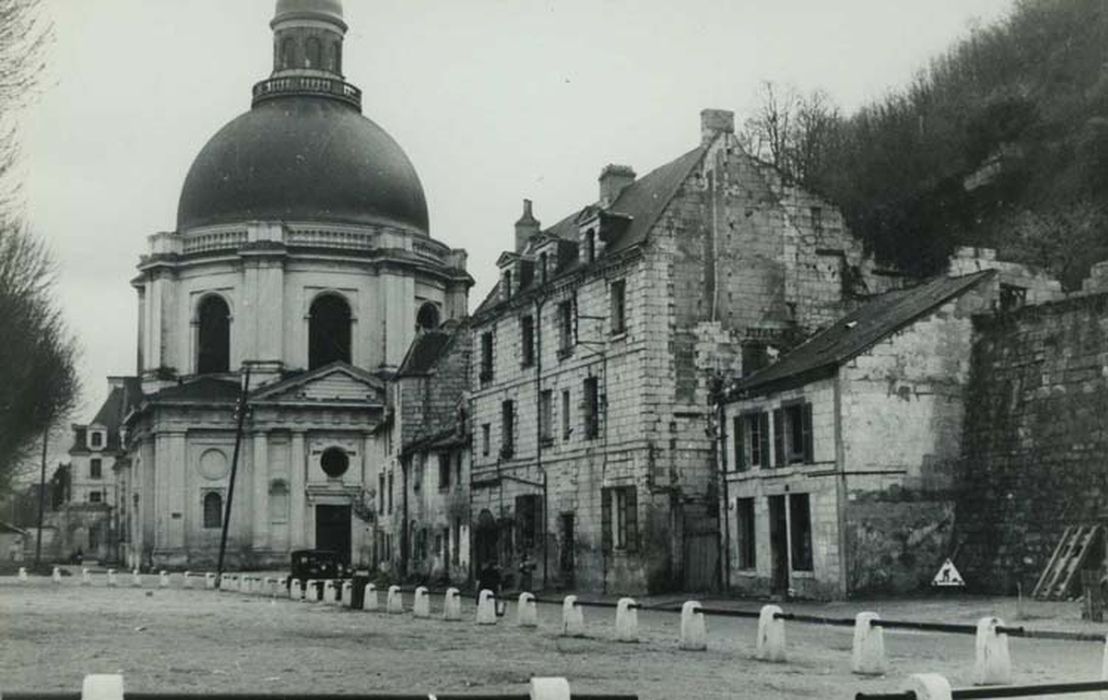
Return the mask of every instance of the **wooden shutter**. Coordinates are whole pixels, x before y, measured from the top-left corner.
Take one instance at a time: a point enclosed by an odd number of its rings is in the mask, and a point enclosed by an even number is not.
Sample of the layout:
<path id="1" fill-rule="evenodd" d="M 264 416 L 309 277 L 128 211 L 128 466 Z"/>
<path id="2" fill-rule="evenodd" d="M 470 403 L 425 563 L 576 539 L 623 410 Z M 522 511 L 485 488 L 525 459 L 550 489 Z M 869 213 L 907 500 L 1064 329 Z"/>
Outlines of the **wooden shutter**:
<path id="1" fill-rule="evenodd" d="M 612 549 L 612 535 L 611 518 L 612 504 L 611 491 L 608 489 L 602 489 L 602 547 L 605 552 L 610 552 Z"/>
<path id="2" fill-rule="evenodd" d="M 812 421 L 812 405 L 809 403 L 805 403 L 802 412 L 802 425 L 804 458 L 804 462 L 809 464 L 814 462 L 814 451 Z"/>
<path id="3" fill-rule="evenodd" d="M 625 546 L 627 551 L 632 552 L 638 551 L 637 505 L 637 489 L 634 487 L 625 488 L 625 525 L 626 529 L 625 536 Z"/>
<path id="4" fill-rule="evenodd" d="M 743 420 L 741 416 L 736 416 L 733 420 L 734 458 L 734 470 L 741 471 L 745 470 L 744 454 L 743 431 Z"/>
<path id="5" fill-rule="evenodd" d="M 774 457 L 773 464 L 777 467 L 781 467 L 786 464 L 784 430 L 784 417 L 783 410 L 779 408 L 773 411 L 773 427 Z"/>
<path id="6" fill-rule="evenodd" d="M 768 467 L 770 463 L 769 454 L 770 454 L 769 445 L 770 440 L 769 431 L 769 414 L 766 412 L 761 412 L 756 417 L 759 423 L 760 429 L 760 433 L 761 467 Z"/>

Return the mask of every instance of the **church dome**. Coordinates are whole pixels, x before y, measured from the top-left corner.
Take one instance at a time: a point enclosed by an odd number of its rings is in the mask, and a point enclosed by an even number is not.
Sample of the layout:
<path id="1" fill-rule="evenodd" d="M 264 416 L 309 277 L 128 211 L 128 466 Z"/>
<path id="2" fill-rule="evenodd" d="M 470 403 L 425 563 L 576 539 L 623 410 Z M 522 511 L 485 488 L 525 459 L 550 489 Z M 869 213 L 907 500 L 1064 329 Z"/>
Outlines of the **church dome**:
<path id="1" fill-rule="evenodd" d="M 328 19 L 346 25 L 343 21 L 343 10 L 341 0 L 278 0 L 273 24 L 288 19 L 310 18 Z"/>
<path id="2" fill-rule="evenodd" d="M 196 158 L 186 178 L 179 203 L 177 229 L 181 231 L 216 224 L 239 223 L 252 220 L 321 222 L 390 225 L 428 234 L 428 214 L 424 193 L 416 171 L 402 149 L 384 130 L 341 99 L 303 94 L 281 94 L 255 101 L 253 109 L 229 123 L 212 138 Z"/>

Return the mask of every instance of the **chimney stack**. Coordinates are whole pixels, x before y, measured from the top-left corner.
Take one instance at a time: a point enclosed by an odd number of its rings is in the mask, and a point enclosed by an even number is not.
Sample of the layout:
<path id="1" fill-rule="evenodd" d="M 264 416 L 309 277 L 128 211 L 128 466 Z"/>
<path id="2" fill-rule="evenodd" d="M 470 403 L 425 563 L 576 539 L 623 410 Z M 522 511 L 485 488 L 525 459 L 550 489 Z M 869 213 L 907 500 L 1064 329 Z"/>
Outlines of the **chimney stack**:
<path id="1" fill-rule="evenodd" d="M 601 208 L 608 208 L 614 203 L 624 189 L 635 182 L 636 174 L 630 166 L 609 164 L 602 171 L 598 179 L 599 183 L 599 201 Z"/>
<path id="2" fill-rule="evenodd" d="M 733 134 L 735 130 L 734 112 L 728 110 L 714 109 L 703 109 L 701 113 L 701 127 L 702 145 L 706 146 L 714 140 L 719 134 Z"/>
<path id="3" fill-rule="evenodd" d="M 532 201 L 529 199 L 523 199 L 523 213 L 521 217 L 515 224 L 515 253 L 522 253 L 530 239 L 539 233 L 541 229 L 540 221 L 534 218 L 532 210 Z"/>

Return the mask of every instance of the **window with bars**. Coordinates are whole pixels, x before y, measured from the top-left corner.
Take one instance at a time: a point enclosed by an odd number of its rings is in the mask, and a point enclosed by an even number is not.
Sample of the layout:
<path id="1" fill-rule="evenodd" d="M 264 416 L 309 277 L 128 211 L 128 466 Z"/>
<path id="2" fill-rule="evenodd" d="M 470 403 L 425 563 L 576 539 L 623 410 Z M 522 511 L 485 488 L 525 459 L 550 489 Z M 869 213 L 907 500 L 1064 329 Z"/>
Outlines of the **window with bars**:
<path id="1" fill-rule="evenodd" d="M 637 504 L 637 492 L 634 486 L 602 488 L 602 538 L 605 551 L 619 550 L 633 552 L 638 550 Z"/>

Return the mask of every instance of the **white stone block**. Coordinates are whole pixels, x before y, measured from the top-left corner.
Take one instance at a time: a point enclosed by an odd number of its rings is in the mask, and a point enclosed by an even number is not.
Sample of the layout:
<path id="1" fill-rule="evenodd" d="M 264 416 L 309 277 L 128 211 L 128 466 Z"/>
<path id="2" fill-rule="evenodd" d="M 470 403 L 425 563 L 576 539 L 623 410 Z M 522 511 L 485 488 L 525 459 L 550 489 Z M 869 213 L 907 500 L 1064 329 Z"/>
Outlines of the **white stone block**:
<path id="1" fill-rule="evenodd" d="M 757 635 L 756 652 L 756 658 L 763 661 L 776 662 L 783 662 L 787 661 L 786 648 L 786 640 L 784 620 L 777 619 L 776 615 L 783 612 L 779 606 L 773 605 L 764 605 L 760 612 Z"/>
<path id="2" fill-rule="evenodd" d="M 123 675 L 91 674 L 84 677 L 82 685 L 81 700 L 123 700 L 124 692 Z"/>
<path id="3" fill-rule="evenodd" d="M 375 584 L 369 583 L 365 585 L 363 592 L 363 610 L 368 611 L 377 611 L 379 608 L 379 597 Z"/>
<path id="4" fill-rule="evenodd" d="M 532 678 L 530 682 L 529 693 L 530 700 L 571 700 L 571 690 L 567 679 L 554 677 L 538 678 Z"/>
<path id="5" fill-rule="evenodd" d="M 622 642 L 639 642 L 638 631 L 637 603 L 633 598 L 625 597 L 617 601 L 616 620 L 616 640 Z"/>
<path id="6" fill-rule="evenodd" d="M 519 595 L 517 606 L 517 625 L 521 627 L 538 627 L 537 610 L 537 605 L 535 601 L 534 595 L 528 592 L 524 592 Z"/>
<path id="7" fill-rule="evenodd" d="M 86 586 L 92 585 L 92 581 L 91 574 L 88 568 L 82 568 L 82 576 L 81 585 Z"/>
<path id="8" fill-rule="evenodd" d="M 874 626 L 873 621 L 881 619 L 877 613 L 869 612 L 863 612 L 856 614 L 853 639 L 852 664 L 852 672 L 861 675 L 882 675 L 888 672 L 888 665 L 885 653 L 883 638 L 883 629 L 879 626 Z"/>
<path id="9" fill-rule="evenodd" d="M 569 595 L 564 598 L 563 603 L 563 609 L 562 636 L 583 637 L 585 633 L 583 611 L 581 607 L 577 603 L 577 597 L 573 595 Z"/>
<path id="10" fill-rule="evenodd" d="M 387 591 L 386 606 L 386 612 L 389 614 L 401 614 L 404 612 L 403 605 L 403 601 L 400 587 L 396 585 L 391 585 Z"/>
<path id="11" fill-rule="evenodd" d="M 142 580 L 141 575 L 139 569 L 135 568 L 132 572 L 132 587 L 142 587 Z"/>
<path id="12" fill-rule="evenodd" d="M 290 589 L 290 599 L 298 601 L 302 601 L 304 598 L 303 583 L 298 579 L 293 579 Z"/>
<path id="13" fill-rule="evenodd" d="M 216 574 L 208 571 L 205 575 L 205 589 L 211 590 L 216 588 Z"/>
<path id="14" fill-rule="evenodd" d="M 170 577 L 168 572 L 164 571 L 160 571 L 159 578 L 159 586 L 162 588 L 168 588 L 170 585 Z"/>
<path id="15" fill-rule="evenodd" d="M 114 569 L 108 569 L 107 574 L 107 587 L 114 587 L 117 585 L 116 570 Z"/>
<path id="16" fill-rule="evenodd" d="M 188 589 L 192 588 L 192 573 L 189 571 L 184 571 L 182 581 L 183 588 Z"/>
<path id="17" fill-rule="evenodd" d="M 246 575 L 239 575 L 237 590 L 241 594 L 249 594 L 251 587 L 251 577 Z"/>
<path id="18" fill-rule="evenodd" d="M 917 700 L 952 700 L 952 689 L 945 677 L 937 674 L 914 674 L 909 677 L 902 690 L 914 692 Z"/>
<path id="19" fill-rule="evenodd" d="M 59 567 L 55 566 L 52 570 L 52 580 L 55 584 L 59 584 L 62 582 L 62 578 L 61 571 Z"/>
<path id="20" fill-rule="evenodd" d="M 304 582 L 304 599 L 309 602 L 319 602 L 320 598 L 319 593 L 319 589 L 315 580 L 310 580 L 310 579 Z"/>
<path id="21" fill-rule="evenodd" d="M 1106 643 L 1104 647 L 1102 658 L 1102 667 L 1101 680 L 1108 680 L 1108 637 L 1106 637 Z"/>
<path id="22" fill-rule="evenodd" d="M 1001 619 L 994 617 L 985 617 L 978 620 L 975 645 L 974 685 L 1005 685 L 1011 683 L 1011 665 L 1007 634 L 997 634 L 996 628 L 1005 625 Z"/>
<path id="23" fill-rule="evenodd" d="M 413 617 L 422 619 L 426 619 L 430 618 L 430 600 L 427 588 L 421 586 L 416 588 L 414 595 L 413 610 Z"/>
<path id="24" fill-rule="evenodd" d="M 19 567 L 18 575 L 18 579 L 22 582 L 26 582 L 29 580 L 28 575 L 27 569 L 24 567 Z"/>
<path id="25" fill-rule="evenodd" d="M 699 601 L 687 601 L 683 604 L 681 612 L 679 649 L 688 650 L 703 650 L 707 649 L 706 624 Z"/>
<path id="26" fill-rule="evenodd" d="M 460 594 L 457 588 L 452 587 L 448 588 L 444 596 L 444 604 L 443 619 L 447 621 L 459 621 L 462 619 Z"/>
<path id="27" fill-rule="evenodd" d="M 342 584 L 341 593 L 341 602 L 342 606 L 348 608 L 352 607 L 353 589 L 353 582 L 348 580 Z"/>
<path id="28" fill-rule="evenodd" d="M 337 601 L 336 588 L 334 580 L 326 580 L 323 585 L 323 603 L 328 604 L 335 604 Z"/>
<path id="29" fill-rule="evenodd" d="M 476 615 L 476 623 L 479 625 L 494 625 L 498 622 L 495 608 L 495 598 L 492 591 L 486 589 L 480 591 Z"/>

